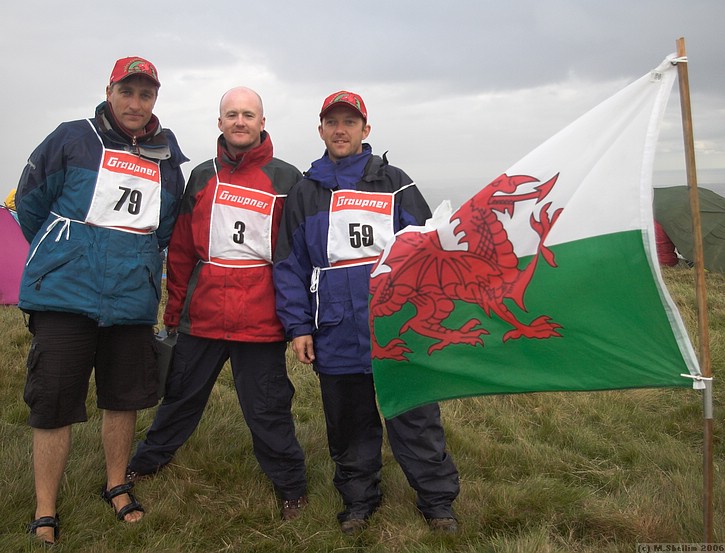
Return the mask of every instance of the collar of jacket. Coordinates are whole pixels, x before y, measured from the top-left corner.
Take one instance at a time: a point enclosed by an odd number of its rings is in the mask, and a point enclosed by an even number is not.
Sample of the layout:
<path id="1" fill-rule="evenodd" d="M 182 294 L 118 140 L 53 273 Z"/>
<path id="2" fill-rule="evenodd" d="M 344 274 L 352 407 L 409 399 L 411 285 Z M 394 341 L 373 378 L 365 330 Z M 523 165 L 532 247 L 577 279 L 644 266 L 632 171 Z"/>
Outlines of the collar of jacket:
<path id="1" fill-rule="evenodd" d="M 256 147 L 251 150 L 234 155 L 228 150 L 226 141 L 223 135 L 219 136 L 217 142 L 217 158 L 225 165 L 230 167 L 231 172 L 237 171 L 251 165 L 256 165 L 260 166 L 265 164 L 271 160 L 273 156 L 273 145 L 271 139 L 267 131 L 262 131 L 261 136 L 261 143 Z"/>
<path id="2" fill-rule="evenodd" d="M 167 137 L 162 128 L 157 117 L 153 115 L 147 127 L 152 130 L 141 136 L 136 138 L 136 146 L 140 155 L 152 159 L 164 160 L 172 157 Z M 117 122 L 108 102 L 104 101 L 96 107 L 95 120 L 101 133 L 109 140 L 125 150 L 133 150 L 133 138 Z"/>
<path id="3" fill-rule="evenodd" d="M 362 180 L 368 181 L 376 180 L 382 161 L 378 156 L 373 156 L 371 146 L 364 142 L 362 153 L 352 155 L 334 162 L 330 159 L 327 150 L 321 158 L 312 163 L 311 167 L 304 176 L 319 183 L 322 187 L 330 189 L 356 189 L 356 183 Z"/>

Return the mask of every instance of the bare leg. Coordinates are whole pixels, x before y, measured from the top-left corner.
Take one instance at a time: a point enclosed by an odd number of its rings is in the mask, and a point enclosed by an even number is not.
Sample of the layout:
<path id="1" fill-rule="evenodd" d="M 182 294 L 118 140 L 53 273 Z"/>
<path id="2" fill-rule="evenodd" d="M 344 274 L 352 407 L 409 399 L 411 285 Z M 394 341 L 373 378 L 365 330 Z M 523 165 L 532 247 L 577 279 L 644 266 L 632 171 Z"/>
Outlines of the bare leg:
<path id="1" fill-rule="evenodd" d="M 107 480 L 107 490 L 125 483 L 125 474 L 131 451 L 136 421 L 136 411 L 115 411 L 105 410 L 103 414 L 102 438 L 106 462 Z M 131 502 L 127 494 L 122 494 L 112 500 L 116 512 Z M 132 511 L 125 516 L 124 521 L 129 522 L 138 522 L 143 517 L 143 513 L 138 511 Z"/>
<path id="2" fill-rule="evenodd" d="M 35 519 L 46 516 L 57 516 L 56 505 L 60 484 L 66 465 L 71 445 L 71 425 L 55 429 L 33 429 L 33 464 L 35 484 L 36 502 Z M 36 530 L 37 537 L 48 542 L 54 542 L 53 528 L 47 527 L 41 527 Z"/>

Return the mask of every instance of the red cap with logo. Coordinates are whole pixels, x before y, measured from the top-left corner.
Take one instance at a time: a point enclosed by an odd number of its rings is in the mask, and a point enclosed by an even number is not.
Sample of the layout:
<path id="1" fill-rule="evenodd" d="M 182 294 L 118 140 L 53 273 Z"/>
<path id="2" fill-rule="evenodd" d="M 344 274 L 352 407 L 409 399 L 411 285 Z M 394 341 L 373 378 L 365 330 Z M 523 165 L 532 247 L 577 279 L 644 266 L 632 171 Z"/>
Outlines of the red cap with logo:
<path id="1" fill-rule="evenodd" d="M 346 105 L 351 107 L 355 110 L 362 116 L 363 120 L 367 121 L 367 110 L 362 98 L 358 94 L 344 90 L 332 94 L 324 100 L 320 114 L 321 119 L 327 111 L 339 105 Z"/>
<path id="2" fill-rule="evenodd" d="M 161 86 L 158 77 L 158 73 L 154 65 L 150 62 L 142 58 L 135 56 L 123 58 L 116 61 L 115 65 L 111 74 L 109 84 L 112 85 L 128 77 L 135 75 L 144 75 L 152 80 L 157 86 Z"/>

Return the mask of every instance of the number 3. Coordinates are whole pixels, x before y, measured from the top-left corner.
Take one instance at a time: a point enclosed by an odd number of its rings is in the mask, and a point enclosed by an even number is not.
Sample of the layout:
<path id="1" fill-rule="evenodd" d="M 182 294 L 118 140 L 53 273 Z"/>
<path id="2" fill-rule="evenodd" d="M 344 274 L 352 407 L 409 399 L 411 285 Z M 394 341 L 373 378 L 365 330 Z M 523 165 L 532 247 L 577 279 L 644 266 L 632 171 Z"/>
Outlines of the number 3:
<path id="1" fill-rule="evenodd" d="M 233 241 L 238 244 L 244 244 L 244 238 L 245 224 L 241 221 L 237 221 L 234 226 L 234 227 L 237 232 L 232 237 Z"/>

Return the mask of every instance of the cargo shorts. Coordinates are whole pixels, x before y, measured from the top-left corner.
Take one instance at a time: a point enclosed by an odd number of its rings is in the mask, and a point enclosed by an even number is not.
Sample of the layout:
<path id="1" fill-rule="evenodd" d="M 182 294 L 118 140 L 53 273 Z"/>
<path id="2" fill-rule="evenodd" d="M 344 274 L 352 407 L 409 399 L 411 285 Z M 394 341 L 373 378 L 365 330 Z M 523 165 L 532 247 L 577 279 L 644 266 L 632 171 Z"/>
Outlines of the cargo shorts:
<path id="1" fill-rule="evenodd" d="M 156 405 L 158 398 L 158 371 L 156 347 L 152 325 L 121 325 L 102 327 L 85 315 L 62 312 L 34 312 L 30 313 L 29 328 L 33 336 L 27 360 L 27 376 L 23 399 L 30 408 L 29 425 L 34 428 L 52 429 L 87 420 L 86 403 L 91 376 L 94 371 L 98 409 L 119 411 L 139 410 Z"/>

